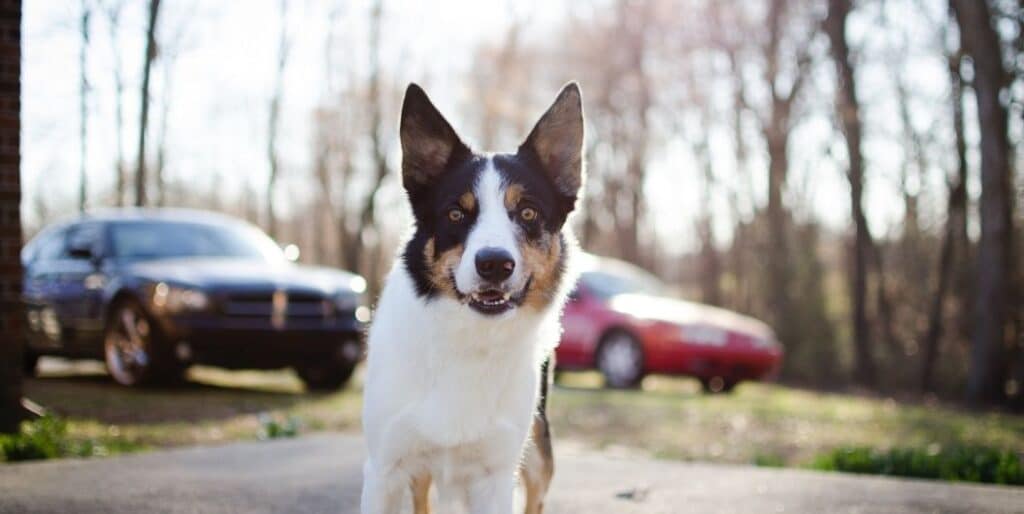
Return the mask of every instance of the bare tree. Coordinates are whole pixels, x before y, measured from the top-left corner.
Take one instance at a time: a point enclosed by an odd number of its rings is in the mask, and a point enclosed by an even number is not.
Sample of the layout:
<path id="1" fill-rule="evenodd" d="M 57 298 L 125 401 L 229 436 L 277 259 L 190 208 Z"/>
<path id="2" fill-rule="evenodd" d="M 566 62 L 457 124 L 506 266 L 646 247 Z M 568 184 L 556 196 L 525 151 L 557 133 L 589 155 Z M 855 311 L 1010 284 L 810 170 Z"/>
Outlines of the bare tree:
<path id="1" fill-rule="evenodd" d="M 712 305 L 723 305 L 721 282 L 723 266 L 720 254 L 715 244 L 714 229 L 714 213 L 712 207 L 712 199 L 717 185 L 709 139 L 709 134 L 714 117 L 710 109 L 711 97 L 705 89 L 713 86 L 700 80 L 696 75 L 696 68 L 702 68 L 708 64 L 691 57 L 688 61 L 685 80 L 687 95 L 686 102 L 695 107 L 697 123 L 690 129 L 689 146 L 699 170 L 703 200 L 700 207 L 695 225 L 699 243 L 699 280 L 702 302 Z"/>
<path id="2" fill-rule="evenodd" d="M 748 174 L 748 144 L 744 129 L 744 120 L 746 112 L 746 82 L 742 76 L 739 52 L 741 43 L 724 38 L 731 33 L 724 29 L 721 9 L 712 11 L 712 19 L 715 24 L 715 34 L 719 35 L 717 45 L 726 56 L 729 67 L 727 71 L 731 88 L 730 100 L 731 127 L 734 150 L 735 172 L 737 176 L 737 185 L 730 190 L 729 194 L 733 217 L 735 221 L 733 239 L 728 258 L 728 266 L 733 277 L 734 290 L 729 301 L 731 306 L 745 312 L 750 312 L 752 307 L 752 299 L 748 257 L 749 249 L 749 239 L 744 233 L 747 229 L 740 212 L 741 193 L 751 205 L 755 204 Z"/>
<path id="3" fill-rule="evenodd" d="M 955 164 L 955 175 L 949 180 L 945 227 L 942 238 L 939 261 L 936 271 L 936 284 L 929 312 L 928 328 L 922 340 L 923 349 L 919 384 L 920 392 L 930 392 L 934 386 L 934 369 L 940 353 L 940 344 L 943 336 L 945 315 L 944 307 L 951 288 L 958 297 L 960 317 L 969 320 L 969 316 L 964 316 L 963 312 L 969 310 L 967 287 L 968 280 L 963 271 L 957 273 L 957 268 L 964 270 L 968 267 L 969 240 L 967 234 L 967 143 L 965 134 L 963 106 L 965 85 L 961 72 L 963 51 L 958 44 L 956 49 L 947 55 L 948 73 L 950 81 L 950 94 L 951 118 L 954 133 L 956 157 Z"/>
<path id="4" fill-rule="evenodd" d="M 149 93 L 151 69 L 153 62 L 157 56 L 156 29 L 161 0 L 149 0 L 148 18 L 144 59 L 143 64 L 143 78 L 140 90 L 140 122 L 138 140 L 138 150 L 135 183 L 136 194 L 135 199 L 135 206 L 140 207 L 145 206 L 147 202 L 146 189 L 146 142 L 150 102 Z"/>
<path id="5" fill-rule="evenodd" d="M 186 17 L 175 20 L 171 27 L 168 27 L 168 21 L 165 16 L 161 34 L 159 70 L 160 74 L 159 113 L 159 128 L 157 136 L 156 155 L 154 170 L 154 175 L 156 190 L 156 205 L 162 207 L 168 204 L 169 199 L 168 188 L 167 165 L 168 155 L 167 148 L 169 129 L 169 121 L 174 90 L 175 67 L 186 37 L 186 32 L 192 21 L 189 13 L 194 12 L 194 5 L 184 10 Z"/>
<path id="6" fill-rule="evenodd" d="M 650 25 L 652 10 L 648 5 L 642 5 L 638 12 L 630 13 L 623 10 L 632 4 L 620 2 L 620 10 L 627 36 L 629 87 L 633 94 L 629 115 L 632 121 L 626 159 L 625 190 L 619 200 L 627 204 L 626 216 L 620 217 L 619 230 L 623 258 L 635 263 L 648 264 L 642 254 L 639 228 L 644 225 L 646 210 L 644 198 L 644 186 L 648 162 L 650 127 L 649 113 L 654 103 L 650 74 L 646 68 L 648 50 L 648 35 L 645 29 Z"/>
<path id="7" fill-rule="evenodd" d="M 90 35 L 89 27 L 91 14 L 90 0 L 81 0 L 80 35 L 81 39 L 79 56 L 80 76 L 79 106 L 80 122 L 80 154 L 79 211 L 84 212 L 87 206 L 87 174 L 88 102 L 89 88 L 87 63 L 87 57 Z"/>
<path id="8" fill-rule="evenodd" d="M 1006 375 L 1005 353 L 1007 325 L 1010 318 L 1010 285 L 1013 279 L 1012 252 L 1012 210 L 1007 111 L 1000 97 L 1006 81 L 999 36 L 993 25 L 988 2 L 975 0 L 950 0 L 959 26 L 961 42 L 973 65 L 975 94 L 981 137 L 980 145 L 981 163 L 980 238 L 977 256 L 977 283 L 974 320 L 974 336 L 967 390 L 968 401 L 975 405 L 1000 401 L 1004 395 L 1003 383 Z"/>
<path id="9" fill-rule="evenodd" d="M 288 58 L 290 42 L 287 25 L 288 5 L 288 0 L 281 0 L 280 7 L 281 28 L 279 38 L 277 62 L 274 86 L 270 102 L 268 122 L 267 155 L 269 170 L 266 193 L 266 211 L 269 236 L 278 237 L 278 223 L 274 203 L 274 193 L 280 170 L 280 158 L 278 153 L 277 142 L 279 127 L 279 120 L 283 89 L 284 73 Z"/>
<path id="10" fill-rule="evenodd" d="M 864 184 L 864 161 L 861 145 L 861 124 L 860 106 L 857 97 L 855 72 L 851 61 L 846 32 L 846 22 L 852 8 L 850 0 L 828 0 L 828 14 L 823 25 L 830 42 L 831 55 L 836 69 L 836 104 L 837 114 L 846 144 L 848 159 L 848 170 L 847 175 L 850 185 L 851 213 L 855 229 L 852 274 L 851 278 L 853 339 L 855 354 L 855 376 L 860 384 L 871 387 L 876 384 L 876 367 L 872 350 L 870 329 L 867 313 L 867 277 L 873 242 L 867 222 L 862 203 Z"/>
<path id="11" fill-rule="evenodd" d="M 160 112 L 160 122 L 157 145 L 156 160 L 154 168 L 154 176 L 156 188 L 156 205 L 161 208 L 167 204 L 167 181 L 166 172 L 168 121 L 168 116 L 170 109 L 172 89 L 170 79 L 172 74 L 171 69 L 173 65 L 170 59 L 161 59 L 163 71 L 163 87 L 161 91 Z"/>
<path id="12" fill-rule="evenodd" d="M 115 142 L 116 146 L 115 153 L 116 157 L 115 164 L 116 179 L 115 184 L 115 205 L 123 207 L 126 197 L 126 170 L 123 135 L 124 129 L 124 80 L 119 41 L 120 25 L 120 18 L 124 4 L 123 0 L 114 0 L 105 4 L 103 11 L 107 17 L 109 36 L 112 43 L 113 53 L 112 57 L 113 67 L 113 75 L 115 91 Z"/>
<path id="13" fill-rule="evenodd" d="M 380 55 L 381 33 L 383 10 L 383 0 L 377 0 L 372 6 L 370 16 L 370 29 L 369 52 L 370 74 L 367 88 L 368 100 L 370 106 L 369 123 L 373 169 L 370 187 L 366 191 L 358 219 L 361 234 L 350 242 L 350 246 L 357 263 L 356 269 L 368 276 L 373 276 L 369 267 L 371 263 L 368 253 L 367 237 L 371 236 L 379 241 L 375 216 L 377 194 L 388 174 L 386 150 L 381 131 L 381 121 L 383 117 L 383 104 L 381 96 L 382 66 Z M 376 283 L 375 279 L 370 283 Z"/>
<path id="14" fill-rule="evenodd" d="M 790 252 L 788 240 L 789 214 L 782 200 L 789 167 L 789 137 L 798 120 L 795 110 L 812 65 L 811 44 L 816 31 L 812 22 L 803 30 L 798 23 L 801 17 L 809 17 L 813 15 L 804 3 L 784 0 L 769 0 L 764 22 L 767 26 L 765 38 L 758 47 L 762 62 L 760 85 L 767 89 L 768 97 L 760 110 L 744 97 L 743 103 L 757 118 L 768 154 L 768 196 L 766 210 L 768 231 L 766 304 L 771 308 L 770 319 L 780 332 L 780 338 L 790 344 L 800 344 L 792 302 Z M 737 70 L 743 81 L 742 70 Z"/>

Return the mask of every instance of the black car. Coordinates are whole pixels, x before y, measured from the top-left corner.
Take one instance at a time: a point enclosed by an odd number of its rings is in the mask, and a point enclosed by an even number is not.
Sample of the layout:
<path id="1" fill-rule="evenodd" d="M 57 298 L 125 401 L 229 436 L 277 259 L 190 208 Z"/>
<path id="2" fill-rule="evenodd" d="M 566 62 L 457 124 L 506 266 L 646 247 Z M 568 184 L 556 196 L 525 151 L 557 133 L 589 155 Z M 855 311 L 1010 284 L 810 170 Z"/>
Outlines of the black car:
<path id="1" fill-rule="evenodd" d="M 127 385 L 179 380 L 189 364 L 198 363 L 231 368 L 270 368 L 293 367 L 310 389 L 334 389 L 345 385 L 364 353 L 362 333 L 370 314 L 362 299 L 366 284 L 362 277 L 339 270 L 296 265 L 288 260 L 275 242 L 254 226 L 222 215 L 198 211 L 159 209 L 120 209 L 84 215 L 70 222 L 49 226 L 24 247 L 22 254 L 28 334 L 25 369 L 32 373 L 41 355 L 104 359 L 113 379 Z"/>

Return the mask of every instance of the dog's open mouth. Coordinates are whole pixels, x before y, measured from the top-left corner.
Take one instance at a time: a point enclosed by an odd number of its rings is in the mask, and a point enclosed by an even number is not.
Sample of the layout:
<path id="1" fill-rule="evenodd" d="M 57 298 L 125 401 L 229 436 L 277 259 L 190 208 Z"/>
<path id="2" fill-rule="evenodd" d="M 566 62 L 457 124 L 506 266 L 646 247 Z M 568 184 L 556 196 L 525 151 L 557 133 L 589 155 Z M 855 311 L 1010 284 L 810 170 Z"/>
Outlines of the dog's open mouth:
<path id="1" fill-rule="evenodd" d="M 484 314 L 493 315 L 500 314 L 509 310 L 514 307 L 511 294 L 497 289 L 489 289 L 469 294 L 469 305 L 474 309 Z"/>
<path id="2" fill-rule="evenodd" d="M 509 311 L 522 304 L 528 290 L 532 282 L 532 275 L 527 281 L 523 288 L 517 293 L 509 292 L 493 287 L 479 290 L 475 292 L 467 294 L 461 294 L 456 291 L 460 299 L 466 303 L 471 308 L 482 314 L 490 316 L 502 314 Z"/>

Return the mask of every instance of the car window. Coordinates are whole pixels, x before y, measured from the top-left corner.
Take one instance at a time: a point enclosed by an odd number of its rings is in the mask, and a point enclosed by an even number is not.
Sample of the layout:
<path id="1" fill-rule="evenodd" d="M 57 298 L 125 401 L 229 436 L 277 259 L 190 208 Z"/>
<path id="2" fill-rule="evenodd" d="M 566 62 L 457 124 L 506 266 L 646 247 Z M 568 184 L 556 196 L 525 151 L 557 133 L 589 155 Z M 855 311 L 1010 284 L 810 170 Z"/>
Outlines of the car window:
<path id="1" fill-rule="evenodd" d="M 225 225 L 170 221 L 140 221 L 117 223 L 111 226 L 112 251 L 115 256 L 122 259 L 141 260 L 182 257 L 226 257 L 247 258 L 278 262 L 283 259 L 280 250 L 272 240 L 257 229 L 242 225 Z"/>
<path id="2" fill-rule="evenodd" d="M 581 282 L 585 284 L 588 290 L 602 299 L 609 299 L 615 296 L 625 294 L 665 294 L 665 287 L 659 280 L 649 274 L 628 270 L 617 270 L 616 272 L 596 271 L 584 272 L 581 276 Z"/>
<path id="3" fill-rule="evenodd" d="M 102 255 L 102 243 L 101 239 L 102 230 L 100 225 L 96 223 L 86 223 L 69 227 L 67 234 L 62 257 L 75 259 L 88 258 L 90 257 L 74 253 L 74 250 L 87 250 L 91 252 L 91 256 L 98 256 Z"/>

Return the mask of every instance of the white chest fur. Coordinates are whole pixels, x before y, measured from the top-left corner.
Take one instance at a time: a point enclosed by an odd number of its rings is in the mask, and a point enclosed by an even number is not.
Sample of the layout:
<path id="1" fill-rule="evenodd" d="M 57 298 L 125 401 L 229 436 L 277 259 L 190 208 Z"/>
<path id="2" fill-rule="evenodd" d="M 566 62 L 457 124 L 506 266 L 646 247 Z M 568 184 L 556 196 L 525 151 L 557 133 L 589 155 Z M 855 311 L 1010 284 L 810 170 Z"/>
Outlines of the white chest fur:
<path id="1" fill-rule="evenodd" d="M 369 451 L 367 472 L 403 477 L 429 472 L 440 487 L 447 483 L 473 481 L 475 476 L 501 470 L 509 472 L 509 485 L 528 433 L 537 399 L 539 363 L 556 343 L 560 334 L 557 306 L 541 312 L 522 307 L 499 317 L 486 317 L 453 300 L 440 297 L 429 302 L 417 297 L 403 263 L 397 262 L 388 279 L 368 339 L 369 353 L 364 398 L 363 423 Z"/>

